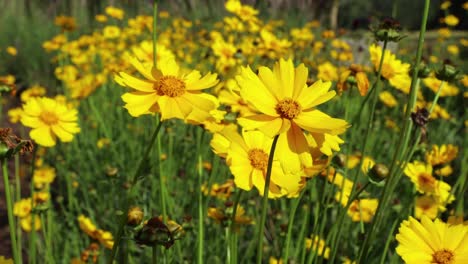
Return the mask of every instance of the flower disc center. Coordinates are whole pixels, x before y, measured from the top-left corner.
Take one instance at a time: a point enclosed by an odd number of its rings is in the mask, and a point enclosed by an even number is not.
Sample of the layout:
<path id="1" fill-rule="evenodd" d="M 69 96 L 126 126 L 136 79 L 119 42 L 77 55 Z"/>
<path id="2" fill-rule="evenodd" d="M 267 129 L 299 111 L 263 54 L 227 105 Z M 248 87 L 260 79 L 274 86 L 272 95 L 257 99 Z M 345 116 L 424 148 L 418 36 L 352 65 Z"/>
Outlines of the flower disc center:
<path id="1" fill-rule="evenodd" d="M 155 88 L 159 95 L 165 95 L 171 97 L 178 97 L 184 94 L 185 92 L 185 82 L 173 76 L 164 76 L 160 78 L 158 82 L 155 86 Z"/>
<path id="2" fill-rule="evenodd" d="M 250 159 L 250 164 L 255 168 L 260 170 L 264 170 L 266 171 L 268 164 L 268 154 L 263 151 L 263 150 L 255 148 L 256 149 L 253 149 L 249 150 L 248 155 L 249 161 Z"/>
<path id="3" fill-rule="evenodd" d="M 59 119 L 57 115 L 56 114 L 52 112 L 44 111 L 39 115 L 39 119 L 44 123 L 50 126 L 50 125 L 54 125 L 58 123 Z"/>
<path id="4" fill-rule="evenodd" d="M 276 105 L 275 109 L 279 115 L 283 118 L 288 119 L 293 119 L 299 115 L 301 111 L 301 107 L 298 102 L 288 98 L 281 101 Z"/>
<path id="5" fill-rule="evenodd" d="M 454 257 L 454 255 L 452 251 L 445 249 L 441 249 L 443 250 L 436 251 L 432 256 L 433 258 L 432 263 L 439 264 L 449 264 L 453 263 Z"/>

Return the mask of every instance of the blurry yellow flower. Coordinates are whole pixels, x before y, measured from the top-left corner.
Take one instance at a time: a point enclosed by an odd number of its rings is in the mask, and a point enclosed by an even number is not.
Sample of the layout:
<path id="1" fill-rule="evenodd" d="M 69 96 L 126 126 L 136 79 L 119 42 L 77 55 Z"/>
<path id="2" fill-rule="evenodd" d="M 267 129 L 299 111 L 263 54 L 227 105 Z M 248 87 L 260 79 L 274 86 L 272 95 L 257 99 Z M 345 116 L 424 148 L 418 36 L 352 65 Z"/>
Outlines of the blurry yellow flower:
<path id="1" fill-rule="evenodd" d="M 453 172 L 453 170 L 451 166 L 450 165 L 446 165 L 442 167 L 443 168 L 437 169 L 435 170 L 435 174 L 437 175 L 446 177 L 451 175 Z"/>
<path id="2" fill-rule="evenodd" d="M 357 86 L 359 92 L 361 96 L 365 96 L 369 88 L 369 81 L 365 72 L 361 66 L 356 64 L 352 64 L 347 70 L 340 74 L 339 83 L 338 81 L 337 87 L 340 93 L 347 90 L 349 85 Z M 320 65 L 319 68 L 320 70 Z"/>
<path id="3" fill-rule="evenodd" d="M 130 115 L 137 117 L 144 114 L 161 112 L 161 120 L 173 118 L 182 119 L 189 122 L 202 122 L 210 117 L 210 111 L 215 110 L 219 104 L 216 98 L 209 94 L 200 91 L 218 84 L 217 75 L 210 73 L 202 77 L 200 73 L 194 70 L 187 74 L 183 72 L 174 60 L 169 59 L 161 61 L 157 63 L 158 69 L 154 69 L 150 64 L 143 64 L 133 57 L 130 62 L 144 77 L 144 80 L 132 76 L 124 72 L 120 72 L 115 78 L 116 82 L 123 86 L 129 87 L 137 90 L 122 95 L 122 99 L 126 103 L 125 108 L 128 109 Z"/>
<path id="4" fill-rule="evenodd" d="M 441 81 L 434 76 L 433 75 L 423 79 L 423 82 L 425 86 L 426 86 L 435 93 L 438 91 L 441 84 Z M 440 96 L 442 97 L 449 96 L 454 96 L 458 94 L 459 93 L 459 89 L 455 86 L 449 83 L 445 82 L 440 92 Z"/>
<path id="5" fill-rule="evenodd" d="M 336 67 L 328 61 L 319 65 L 318 66 L 318 71 L 317 78 L 322 80 L 323 81 L 337 81 L 338 79 L 338 71 Z"/>
<path id="6" fill-rule="evenodd" d="M 423 216 L 420 222 L 412 217 L 402 222 L 399 228 L 396 238 L 399 244 L 396 248 L 397 254 L 401 256 L 406 263 L 437 263 L 441 264 L 454 263 L 465 263 L 468 259 L 467 243 L 468 237 L 468 226 L 458 225 L 448 225 L 437 218 L 433 223 L 428 217 Z"/>
<path id="7" fill-rule="evenodd" d="M 49 184 L 53 182 L 56 176 L 55 169 L 53 168 L 43 167 L 45 168 L 39 168 L 34 171 L 33 180 L 34 183 L 36 188 L 42 188 L 43 185 Z"/>
<path id="8" fill-rule="evenodd" d="M 110 139 L 106 138 L 102 138 L 98 139 L 98 140 L 96 144 L 99 149 L 101 149 L 105 147 L 106 146 L 110 145 L 111 141 Z"/>
<path id="9" fill-rule="evenodd" d="M 437 203 L 436 199 L 429 195 L 425 195 L 423 196 L 417 197 L 415 203 L 415 209 L 414 214 L 415 218 L 420 219 L 421 219 L 423 215 L 427 216 L 431 219 L 435 219 L 437 217 L 439 205 Z"/>
<path id="10" fill-rule="evenodd" d="M 95 20 L 101 23 L 103 23 L 107 22 L 107 16 L 106 16 L 102 14 L 98 14 L 95 16 Z"/>
<path id="11" fill-rule="evenodd" d="M 269 258 L 269 264 L 283 264 L 283 260 L 281 258 L 279 259 L 274 258 L 276 257 L 271 256 Z"/>
<path id="12" fill-rule="evenodd" d="M 464 8 L 462 9 L 468 10 L 468 1 L 464 3 L 463 3 L 462 7 Z"/>
<path id="13" fill-rule="evenodd" d="M 325 246 L 325 241 L 318 236 L 316 236 L 309 238 L 306 239 L 305 244 L 305 245 L 308 250 L 312 250 L 317 253 L 318 256 L 323 256 L 324 259 L 328 259 L 329 257 L 330 252 L 330 248 Z"/>
<path id="14" fill-rule="evenodd" d="M 97 230 L 97 240 L 105 247 L 109 249 L 112 249 L 114 243 L 113 238 L 113 236 L 111 232 L 102 230 Z"/>
<path id="15" fill-rule="evenodd" d="M 16 56 L 17 54 L 17 50 L 16 48 L 12 46 L 8 46 L 6 49 L 6 52 L 12 56 Z"/>
<path id="16" fill-rule="evenodd" d="M 238 17 L 244 21 L 256 21 L 256 15 L 257 15 L 259 11 L 255 9 L 250 6 L 241 4 L 240 0 L 230 0 L 226 1 L 225 6 L 226 10 L 237 15 Z"/>
<path id="17" fill-rule="evenodd" d="M 76 29 L 76 23 L 74 18 L 72 17 L 61 15 L 56 17 L 54 22 L 57 26 L 61 27 L 62 31 L 72 31 Z"/>
<path id="18" fill-rule="evenodd" d="M 449 1 L 445 1 L 440 5 L 440 9 L 442 10 L 446 10 L 451 6 L 451 2 Z"/>
<path id="19" fill-rule="evenodd" d="M 447 15 L 449 16 L 446 16 L 444 20 L 445 24 L 447 24 L 449 26 L 454 26 L 458 25 L 459 21 L 459 20 L 456 16 L 452 15 Z"/>
<path id="20" fill-rule="evenodd" d="M 365 156 L 363 159 L 361 167 L 361 169 L 364 173 L 368 173 L 369 170 L 375 165 L 375 161 L 370 157 L 369 156 Z"/>
<path id="21" fill-rule="evenodd" d="M 39 85 L 34 85 L 22 92 L 20 97 L 22 102 L 26 102 L 27 101 L 31 98 L 36 97 L 40 97 L 45 95 L 46 93 L 46 88 Z"/>
<path id="22" fill-rule="evenodd" d="M 335 32 L 331 30 L 326 30 L 322 32 L 322 38 L 328 39 L 332 39 L 335 38 Z"/>
<path id="23" fill-rule="evenodd" d="M 378 199 L 358 199 L 353 201 L 352 202 L 347 212 L 350 217 L 351 217 L 352 221 L 357 222 L 361 221 L 366 223 L 371 222 L 372 219 L 375 213 L 378 206 Z"/>
<path id="24" fill-rule="evenodd" d="M 223 210 L 218 208 L 211 207 L 209 208 L 208 209 L 208 217 L 209 217 L 215 220 L 219 223 L 223 223 L 223 222 L 231 219 L 233 212 L 233 208 L 231 207 L 227 208 Z M 234 220 L 236 224 L 244 225 L 253 224 L 254 222 L 252 218 L 250 217 L 245 216 L 245 211 L 243 207 L 239 205 L 238 206 L 236 212 L 235 220 Z"/>
<path id="25" fill-rule="evenodd" d="M 3 256 L 0 256 L 0 264 L 14 264 L 13 259 L 7 259 Z"/>
<path id="26" fill-rule="evenodd" d="M 23 114 L 21 118 L 22 124 L 33 129 L 30 132 L 30 137 L 40 145 L 48 147 L 54 146 L 56 143 L 57 137 L 64 142 L 69 142 L 73 140 L 73 136 L 80 131 L 77 121 L 78 112 L 74 109 L 68 109 L 65 105 L 57 103 L 55 100 L 44 97 L 42 98 L 33 98 L 29 100 L 23 106 Z"/>
<path id="27" fill-rule="evenodd" d="M 124 11 L 122 9 L 110 6 L 109 6 L 105 8 L 105 13 L 111 17 L 121 20 L 122 20 L 124 15 Z"/>
<path id="28" fill-rule="evenodd" d="M 79 225 L 80 229 L 88 235 L 93 238 L 96 238 L 96 234 L 97 228 L 92 222 L 90 218 L 88 218 L 83 215 L 79 215 L 78 220 Z"/>
<path id="29" fill-rule="evenodd" d="M 9 121 L 14 124 L 15 123 L 19 122 L 21 118 L 23 111 L 21 107 L 16 107 L 18 108 L 12 108 L 9 110 L 8 111 Z"/>
<path id="30" fill-rule="evenodd" d="M 14 204 L 13 212 L 15 216 L 22 218 L 27 216 L 31 213 L 32 209 L 32 202 L 31 198 L 25 198 L 27 199 L 22 199 Z"/>
<path id="31" fill-rule="evenodd" d="M 384 60 L 382 65 L 382 69 L 381 73 L 384 78 L 387 79 L 392 86 L 407 94 L 408 94 L 411 82 L 411 78 L 409 76 L 410 64 L 401 62 L 400 60 L 396 59 L 396 56 L 387 49 L 385 52 Z M 376 71 L 378 70 L 382 53 L 382 47 L 372 44 L 369 49 L 372 62 Z"/>
<path id="32" fill-rule="evenodd" d="M 394 96 L 389 92 L 388 91 L 384 91 L 379 94 L 379 98 L 386 106 L 391 107 L 395 107 L 398 103 Z"/>
<path id="33" fill-rule="evenodd" d="M 451 36 L 451 32 L 450 29 L 445 27 L 446 28 L 440 28 L 438 31 L 439 36 L 442 38 L 449 38 Z"/>
<path id="34" fill-rule="evenodd" d="M 25 217 L 20 219 L 20 224 L 22 228 L 25 232 L 30 232 L 32 229 L 32 214 L 29 214 L 29 215 Z M 36 215 L 34 217 L 34 227 L 36 231 L 40 230 L 41 226 L 40 216 Z"/>
<path id="35" fill-rule="evenodd" d="M 451 54 L 455 56 L 459 54 L 459 49 L 457 45 L 448 45 L 447 47 L 447 51 Z"/>
<path id="36" fill-rule="evenodd" d="M 234 181 L 230 179 L 229 179 L 223 184 L 214 183 L 209 189 L 206 185 L 202 185 L 202 190 L 205 195 L 211 195 L 209 196 L 215 197 L 222 200 L 225 200 L 229 198 L 234 190 Z"/>
<path id="37" fill-rule="evenodd" d="M 170 12 L 164 11 L 160 11 L 159 13 L 159 17 L 162 18 L 168 18 L 170 16 L 169 13 Z"/>
<path id="38" fill-rule="evenodd" d="M 153 45 L 152 41 L 143 41 L 137 46 L 133 46 L 132 50 L 136 57 L 141 61 L 147 63 L 153 63 Z M 175 57 L 174 53 L 165 46 L 163 44 L 157 43 L 157 61 L 160 62 L 158 61 L 169 59 L 173 60 L 176 58 Z"/>
<path id="39" fill-rule="evenodd" d="M 109 39 L 118 38 L 120 36 L 121 32 L 120 28 L 116 26 L 107 26 L 103 29 L 103 33 L 104 37 Z"/>
<path id="40" fill-rule="evenodd" d="M 433 166 L 442 165 L 442 164 L 446 164 L 452 161 L 457 157 L 458 153 L 458 147 L 451 144 L 444 144 L 439 146 L 437 145 L 432 145 L 431 151 L 427 153 L 425 157 L 427 162 Z"/>

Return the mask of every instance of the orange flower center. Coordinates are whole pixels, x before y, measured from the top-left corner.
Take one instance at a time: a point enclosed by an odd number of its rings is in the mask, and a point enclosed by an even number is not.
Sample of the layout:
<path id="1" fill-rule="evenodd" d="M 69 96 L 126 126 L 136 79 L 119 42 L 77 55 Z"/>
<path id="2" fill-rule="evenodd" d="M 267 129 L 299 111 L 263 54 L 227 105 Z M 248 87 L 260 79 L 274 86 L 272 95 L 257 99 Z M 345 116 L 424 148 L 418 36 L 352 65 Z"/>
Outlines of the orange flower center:
<path id="1" fill-rule="evenodd" d="M 288 119 L 293 119 L 299 115 L 301 111 L 301 107 L 298 102 L 288 98 L 281 101 L 276 105 L 275 109 L 279 115 L 283 118 Z"/>
<path id="2" fill-rule="evenodd" d="M 454 255 L 452 251 L 446 249 L 442 249 L 433 253 L 432 258 L 432 262 L 430 263 L 441 264 L 448 264 L 453 263 L 454 257 Z"/>
<path id="3" fill-rule="evenodd" d="M 434 178 L 431 174 L 425 173 L 420 173 L 418 177 L 418 181 L 421 186 L 422 189 L 426 191 L 431 191 L 434 189 L 436 180 Z"/>
<path id="4" fill-rule="evenodd" d="M 384 62 L 382 66 L 382 68 L 381 72 L 382 76 L 386 78 L 386 79 L 390 79 L 394 77 L 395 73 L 394 69 L 393 68 L 390 64 Z"/>
<path id="5" fill-rule="evenodd" d="M 255 148 L 256 149 L 253 149 L 249 150 L 248 154 L 248 158 L 249 158 L 251 164 L 255 169 L 264 170 L 266 171 L 268 163 L 268 158 L 269 158 L 268 154 L 263 151 L 263 150 Z"/>
<path id="6" fill-rule="evenodd" d="M 155 89 L 159 95 L 163 96 L 164 95 L 171 97 L 178 97 L 184 94 L 185 92 L 185 82 L 176 77 L 172 76 L 164 76 L 159 79 L 155 86 Z"/>
<path id="7" fill-rule="evenodd" d="M 58 116 L 55 113 L 47 111 L 43 111 L 39 116 L 39 119 L 44 123 L 49 126 L 57 124 L 59 120 Z"/>

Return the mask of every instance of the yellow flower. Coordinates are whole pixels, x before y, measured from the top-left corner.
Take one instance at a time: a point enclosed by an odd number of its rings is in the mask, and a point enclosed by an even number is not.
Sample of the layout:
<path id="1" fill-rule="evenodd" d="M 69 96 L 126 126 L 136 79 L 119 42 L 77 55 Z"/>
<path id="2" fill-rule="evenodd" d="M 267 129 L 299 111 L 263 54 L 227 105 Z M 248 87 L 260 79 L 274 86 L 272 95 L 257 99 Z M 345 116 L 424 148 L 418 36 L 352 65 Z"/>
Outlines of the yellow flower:
<path id="1" fill-rule="evenodd" d="M 394 96 L 389 92 L 388 91 L 384 91 L 379 94 L 379 98 L 383 103 L 389 107 L 395 107 L 398 103 Z"/>
<path id="2" fill-rule="evenodd" d="M 452 161 L 457 157 L 458 153 L 458 147 L 451 144 L 444 144 L 439 146 L 437 145 L 432 145 L 432 148 L 430 152 L 426 153 L 425 157 L 427 162 L 434 166 L 445 164 L 446 164 Z"/>
<path id="3" fill-rule="evenodd" d="M 62 29 L 62 31 L 72 31 L 76 29 L 76 23 L 74 18 L 72 17 L 62 15 L 55 17 L 55 25 L 60 26 Z"/>
<path id="4" fill-rule="evenodd" d="M 22 102 L 26 102 L 31 98 L 36 97 L 40 97 L 45 95 L 46 93 L 46 88 L 39 85 L 34 85 L 22 92 L 20 97 Z"/>
<path id="5" fill-rule="evenodd" d="M 152 41 L 143 41 L 137 46 L 133 46 L 132 50 L 136 57 L 141 61 L 147 63 L 153 63 L 153 45 Z M 162 60 L 169 59 L 175 59 L 175 57 L 174 53 L 165 46 L 162 44 L 157 43 L 157 60 L 158 62 Z"/>
<path id="6" fill-rule="evenodd" d="M 34 183 L 36 188 L 42 188 L 43 186 L 44 185 L 49 184 L 53 182 L 56 176 L 54 168 L 50 168 L 44 167 L 46 168 L 39 168 L 34 171 L 33 180 Z"/>
<path id="7" fill-rule="evenodd" d="M 110 145 L 111 141 L 110 139 L 106 138 L 102 138 L 98 139 L 98 140 L 96 144 L 99 149 L 101 149 L 105 147 L 106 146 Z"/>
<path id="8" fill-rule="evenodd" d="M 209 196 L 215 197 L 221 200 L 225 200 L 229 198 L 234 190 L 234 181 L 230 179 L 228 179 L 225 183 L 221 184 L 215 183 L 210 187 L 212 188 L 207 188 L 206 184 L 202 185 L 202 190 L 205 195 L 211 195 Z"/>
<path id="9" fill-rule="evenodd" d="M 468 263 L 468 236 L 468 226 L 458 225 L 448 225 L 437 218 L 433 223 L 428 217 L 423 216 L 420 222 L 411 217 L 401 223 L 396 239 L 399 243 L 395 251 L 404 259 L 405 263 L 414 264 L 428 263 L 443 264 L 457 264 Z"/>
<path id="10" fill-rule="evenodd" d="M 241 97 L 252 106 L 254 111 L 260 112 L 260 114 L 246 116 L 238 119 L 239 124 L 248 130 L 254 129 L 258 129 L 270 137 L 280 134 L 289 130 L 293 123 L 306 131 L 320 133 L 327 133 L 332 135 L 336 135 L 344 132 L 348 125 L 344 120 L 333 118 L 316 109 L 316 106 L 328 101 L 336 95 L 335 91 L 328 91 L 331 86 L 331 82 L 326 82 L 318 81 L 309 87 L 306 86 L 308 71 L 306 67 L 302 64 L 295 69 L 292 60 L 286 61 L 282 59 L 275 64 L 273 71 L 265 67 L 260 67 L 258 75 L 255 75 L 249 67 L 241 68 L 241 74 L 235 77 L 241 89 Z"/>
<path id="11" fill-rule="evenodd" d="M 434 219 L 437 217 L 438 213 L 439 206 L 436 199 L 433 197 L 429 195 L 425 195 L 423 196 L 417 197 L 415 203 L 415 210 L 414 214 L 417 219 L 421 219 L 423 215 L 429 217 L 430 219 Z"/>
<path id="12" fill-rule="evenodd" d="M 107 22 L 107 16 L 106 16 L 102 14 L 98 14 L 95 16 L 95 20 L 101 23 Z"/>
<path id="13" fill-rule="evenodd" d="M 123 86 L 129 87 L 135 89 L 136 91 L 125 93 L 122 97 L 130 114 L 136 117 L 145 114 L 157 112 L 161 112 L 161 120 L 173 118 L 182 119 L 191 122 L 202 122 L 210 117 L 210 111 L 215 110 L 218 106 L 218 102 L 214 96 L 201 92 L 201 90 L 212 87 L 218 83 L 217 75 L 209 73 L 203 77 L 198 71 L 192 71 L 186 75 L 172 59 L 162 60 L 157 63 L 158 69 L 156 70 L 149 64 L 143 64 L 133 57 L 130 62 L 143 75 L 145 80 L 140 79 L 126 73 L 122 72 L 115 76 L 116 82 Z"/>
<path id="14" fill-rule="evenodd" d="M 408 74 L 410 69 L 410 64 L 401 62 L 401 61 L 395 58 L 397 57 L 387 49 L 385 52 L 384 60 L 382 66 L 381 75 L 386 79 L 387 79 L 392 86 L 407 94 L 409 93 L 409 89 L 411 84 L 411 79 Z M 382 53 L 382 47 L 372 44 L 369 49 L 372 62 L 376 71 L 378 70 Z"/>
<path id="15" fill-rule="evenodd" d="M 360 65 L 352 64 L 349 68 L 342 73 L 340 75 L 339 81 L 337 85 L 338 89 L 340 93 L 343 91 L 347 90 L 349 85 L 356 85 L 361 96 L 365 96 L 369 88 L 369 81 L 365 72 Z"/>
<path id="16" fill-rule="evenodd" d="M 369 170 L 375 165 L 375 161 L 370 157 L 369 156 L 365 156 L 363 159 L 361 167 L 361 169 L 364 173 L 368 173 Z"/>
<path id="17" fill-rule="evenodd" d="M 111 39 L 118 38 L 120 36 L 121 32 L 120 28 L 116 26 L 106 26 L 103 30 L 103 32 L 104 38 Z"/>
<path id="18" fill-rule="evenodd" d="M 334 65 L 329 62 L 326 62 L 319 65 L 318 66 L 318 71 L 317 78 L 322 80 L 323 81 L 337 81 L 338 79 L 338 73 L 337 69 Z"/>
<path id="19" fill-rule="evenodd" d="M 121 9 L 115 7 L 109 6 L 105 8 L 105 13 L 111 17 L 121 20 L 122 20 L 124 15 L 124 11 Z"/>
<path id="20" fill-rule="evenodd" d="M 6 52 L 12 56 L 16 56 L 17 54 L 17 50 L 16 48 L 12 46 L 8 46 L 6 49 Z"/>
<path id="21" fill-rule="evenodd" d="M 43 97 L 45 98 L 34 98 L 28 101 L 23 107 L 23 114 L 21 118 L 22 124 L 28 127 L 31 127 L 30 136 L 37 144 L 48 147 L 55 146 L 57 137 L 64 142 L 69 142 L 73 140 L 73 136 L 80 131 L 77 121 L 77 110 L 73 109 L 69 109 L 64 105 L 52 99 Z"/>
<path id="22" fill-rule="evenodd" d="M 347 213 L 351 217 L 352 221 L 357 222 L 361 221 L 366 223 L 371 222 L 372 219 L 375 213 L 378 206 L 378 199 L 359 199 L 353 201 L 350 206 Z"/>
<path id="23" fill-rule="evenodd" d="M 20 225 L 24 231 L 29 232 L 32 230 L 32 214 L 29 214 L 29 215 L 25 217 L 20 219 Z M 34 217 L 34 227 L 36 231 L 40 230 L 41 226 L 40 216 L 36 215 Z"/>
<path id="24" fill-rule="evenodd" d="M 440 9 L 442 10 L 446 10 L 451 6 L 451 2 L 449 1 L 445 1 L 440 5 Z"/>
<path id="25" fill-rule="evenodd" d="M 449 28 L 443 27 L 445 28 L 440 28 L 438 31 L 439 36 L 442 38 L 449 38 L 451 35 L 451 30 Z"/>
<path id="26" fill-rule="evenodd" d="M 441 84 L 441 80 L 438 79 L 433 75 L 423 79 L 423 84 L 435 93 L 438 91 Z M 445 82 L 440 92 L 440 97 L 453 96 L 458 95 L 459 91 L 459 89 L 455 86 L 449 83 Z"/>
<path id="27" fill-rule="evenodd" d="M 330 248 L 325 246 L 325 241 L 318 236 L 316 236 L 309 238 L 306 239 L 305 244 L 305 245 L 308 250 L 312 249 L 311 250 L 315 251 L 318 255 L 319 256 L 323 256 L 324 259 L 328 259 L 329 257 L 330 252 Z"/>
<path id="28" fill-rule="evenodd" d="M 97 240 L 108 249 L 112 249 L 114 243 L 112 233 L 108 231 L 101 230 L 97 230 Z"/>
<path id="29" fill-rule="evenodd" d="M 13 212 L 15 216 L 22 218 L 27 216 L 31 213 L 32 209 L 32 202 L 31 198 L 25 198 L 27 199 L 22 199 L 14 204 Z"/>
<path id="30" fill-rule="evenodd" d="M 448 45 L 447 47 L 447 51 L 451 54 L 455 56 L 459 54 L 459 49 L 457 45 Z"/>
<path id="31" fill-rule="evenodd" d="M 441 197 L 442 201 L 450 196 L 450 189 L 451 189 L 450 185 L 442 181 L 437 180 L 432 174 L 432 165 L 416 161 L 417 162 L 412 163 L 408 163 L 404 170 L 404 172 L 411 180 L 415 185 L 418 192 L 425 194 L 425 193 L 430 194 Z"/>
<path id="32" fill-rule="evenodd" d="M 7 259 L 3 256 L 0 256 L 0 264 L 14 264 L 13 259 Z"/>
<path id="33" fill-rule="evenodd" d="M 21 118 L 23 111 L 21 107 L 16 107 L 18 108 L 12 108 L 9 110 L 8 111 L 9 121 L 14 124 L 15 123 L 19 122 Z"/>
<path id="34" fill-rule="evenodd" d="M 264 188 L 270 149 L 273 139 L 264 135 L 259 131 L 245 131 L 242 133 L 243 139 L 240 141 L 231 141 L 227 156 L 227 162 L 233 175 L 236 186 L 244 190 L 251 190 L 254 185 L 262 196 Z M 272 166 L 271 180 L 268 194 L 269 198 L 276 198 L 287 194 L 288 190 L 280 186 L 281 183 L 287 187 L 292 185 L 295 189 L 300 181 L 299 177 L 295 179 L 292 178 L 288 179 L 285 176 L 281 165 L 276 154 Z M 293 188 L 290 192 L 296 191 Z M 277 148 L 279 153 L 282 151 Z"/>
<path id="35" fill-rule="evenodd" d="M 269 264 L 283 264 L 283 260 L 280 258 L 281 259 L 277 259 L 274 257 L 270 256 L 269 260 Z"/>
<path id="36" fill-rule="evenodd" d="M 454 26 L 458 25 L 459 21 L 459 20 L 456 16 L 452 15 L 447 15 L 449 16 L 446 16 L 444 20 L 445 24 L 447 24 L 449 26 Z"/>

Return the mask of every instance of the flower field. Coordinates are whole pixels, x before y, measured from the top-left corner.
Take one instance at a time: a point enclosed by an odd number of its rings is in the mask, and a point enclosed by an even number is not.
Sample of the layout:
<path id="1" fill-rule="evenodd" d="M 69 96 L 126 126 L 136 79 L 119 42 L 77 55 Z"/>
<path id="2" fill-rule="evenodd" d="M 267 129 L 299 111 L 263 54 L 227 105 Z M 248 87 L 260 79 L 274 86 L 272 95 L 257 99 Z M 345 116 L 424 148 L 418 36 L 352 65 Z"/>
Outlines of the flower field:
<path id="1" fill-rule="evenodd" d="M 136 5 L 127 1 L 67 1 L 45 7 L 28 1 L 0 1 L 6 11 L 0 21 L 16 26 L 0 28 L 0 75 L 0 163 L 2 167 L 0 241 L 0 263 L 389 263 L 468 264 L 467 139 L 468 38 L 463 28 L 468 10 L 468 3 L 423 0 L 415 13 L 417 27 L 411 30 L 391 16 L 398 17 L 397 3 L 385 14 L 367 19 L 364 27 L 338 26 L 340 0 L 316 9 L 330 12 L 329 16 L 304 15 L 302 19 L 287 18 L 299 1 L 241 1 L 142 1 Z"/>

